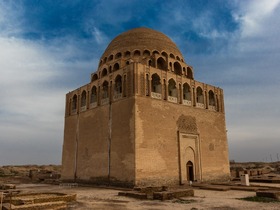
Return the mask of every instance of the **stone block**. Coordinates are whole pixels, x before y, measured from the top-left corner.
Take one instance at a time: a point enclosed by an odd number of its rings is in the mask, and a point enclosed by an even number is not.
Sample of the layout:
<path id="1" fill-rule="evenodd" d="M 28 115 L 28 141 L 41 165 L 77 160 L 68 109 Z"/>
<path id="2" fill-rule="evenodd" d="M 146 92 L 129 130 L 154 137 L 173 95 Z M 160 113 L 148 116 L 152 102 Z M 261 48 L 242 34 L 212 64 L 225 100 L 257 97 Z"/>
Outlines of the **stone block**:
<path id="1" fill-rule="evenodd" d="M 118 195 L 121 196 L 125 196 L 138 199 L 147 199 L 147 195 L 148 194 L 139 192 L 127 191 L 121 191 L 123 192 L 119 192 Z"/>
<path id="2" fill-rule="evenodd" d="M 153 198 L 157 200 L 170 200 L 170 199 L 183 197 L 194 196 L 194 192 L 193 189 L 184 189 L 182 190 L 167 191 L 163 192 L 154 192 L 153 194 Z"/>
<path id="3" fill-rule="evenodd" d="M 256 196 L 261 197 L 266 197 L 275 199 L 280 200 L 280 191 L 257 191 L 256 194 Z"/>

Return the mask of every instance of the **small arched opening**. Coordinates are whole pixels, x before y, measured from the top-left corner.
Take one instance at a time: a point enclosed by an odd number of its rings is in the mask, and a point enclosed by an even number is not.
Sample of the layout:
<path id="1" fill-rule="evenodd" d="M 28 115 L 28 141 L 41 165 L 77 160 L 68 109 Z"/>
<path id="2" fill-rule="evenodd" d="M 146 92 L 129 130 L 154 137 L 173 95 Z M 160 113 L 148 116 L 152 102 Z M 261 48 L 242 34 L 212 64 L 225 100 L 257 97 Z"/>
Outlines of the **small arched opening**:
<path id="1" fill-rule="evenodd" d="M 105 67 L 102 71 L 101 77 L 102 76 L 103 77 L 107 75 L 108 73 L 106 68 Z"/>
<path id="2" fill-rule="evenodd" d="M 81 111 L 84 111 L 86 109 L 87 101 L 87 92 L 85 90 L 82 92 L 81 101 Z"/>
<path id="3" fill-rule="evenodd" d="M 114 60 L 113 59 L 113 55 L 110 55 L 108 59 L 108 61 Z"/>
<path id="4" fill-rule="evenodd" d="M 76 111 L 77 107 L 77 95 L 75 94 L 72 99 L 72 111 Z"/>
<path id="5" fill-rule="evenodd" d="M 106 81 L 104 81 L 102 85 L 102 98 L 105 99 L 109 97 L 109 83 Z"/>
<path id="6" fill-rule="evenodd" d="M 179 62 L 175 62 L 174 65 L 174 73 L 178 75 L 182 75 L 182 68 Z"/>
<path id="7" fill-rule="evenodd" d="M 192 79 L 193 79 L 193 73 L 191 68 L 189 67 L 187 67 L 187 78 Z"/>
<path id="8" fill-rule="evenodd" d="M 152 54 L 155 55 L 160 53 L 156 50 L 154 50 Z"/>
<path id="9" fill-rule="evenodd" d="M 115 63 L 113 67 L 113 71 L 115 71 L 119 70 L 119 64 L 117 63 Z"/>
<path id="10" fill-rule="evenodd" d="M 211 106 L 215 106 L 215 96 L 213 91 L 211 89 L 208 94 L 209 96 L 209 105 Z"/>
<path id="11" fill-rule="evenodd" d="M 82 93 L 81 98 L 81 107 L 85 107 L 86 105 L 86 92 L 85 89 Z"/>
<path id="12" fill-rule="evenodd" d="M 98 80 L 98 75 L 96 73 L 92 75 L 92 81 L 91 79 L 92 82 Z"/>
<path id="13" fill-rule="evenodd" d="M 121 52 L 119 52 L 115 55 L 115 59 L 117 59 L 121 58 L 122 55 Z"/>
<path id="14" fill-rule="evenodd" d="M 167 53 L 163 51 L 163 52 L 160 54 L 166 58 L 168 57 L 168 54 Z"/>
<path id="15" fill-rule="evenodd" d="M 141 54 L 139 50 L 135 50 L 133 56 L 134 57 L 140 57 Z"/>
<path id="16" fill-rule="evenodd" d="M 148 50 L 144 50 L 143 55 L 143 56 L 148 57 L 146 56 L 150 56 L 150 51 Z"/>
<path id="17" fill-rule="evenodd" d="M 166 70 L 166 61 L 161 57 L 157 59 L 157 68 L 162 70 Z"/>
<path id="18" fill-rule="evenodd" d="M 196 93 L 197 97 L 197 103 L 204 104 L 204 100 L 203 91 L 201 87 L 197 87 L 196 91 L 197 95 Z"/>
<path id="19" fill-rule="evenodd" d="M 187 179 L 189 181 L 194 181 L 194 167 L 192 162 L 190 161 L 188 161 L 186 165 L 186 169 Z"/>
<path id="20" fill-rule="evenodd" d="M 131 57 L 129 56 L 131 55 L 130 51 L 126 51 L 125 54 L 125 58 Z"/>
<path id="21" fill-rule="evenodd" d="M 91 90 L 90 102 L 91 104 L 97 102 L 97 90 L 96 86 L 93 86 Z"/>
<path id="22" fill-rule="evenodd" d="M 175 83 L 174 79 L 170 79 L 168 82 L 168 96 L 177 97 L 177 93 L 176 82 Z"/>
<path id="23" fill-rule="evenodd" d="M 176 59 L 175 58 L 174 54 L 170 53 L 169 57 L 170 55 L 170 58 Z"/>
<path id="24" fill-rule="evenodd" d="M 191 89 L 188 83 L 184 83 L 183 86 L 183 100 L 186 100 L 191 101 Z"/>
<path id="25" fill-rule="evenodd" d="M 155 74 L 152 75 L 152 92 L 161 93 L 161 81 L 159 75 L 155 73 Z"/>
<path id="26" fill-rule="evenodd" d="M 116 79 L 115 77 L 115 86 L 114 91 L 115 89 L 115 95 L 118 95 L 122 93 L 122 77 L 120 75 L 117 75 Z"/>

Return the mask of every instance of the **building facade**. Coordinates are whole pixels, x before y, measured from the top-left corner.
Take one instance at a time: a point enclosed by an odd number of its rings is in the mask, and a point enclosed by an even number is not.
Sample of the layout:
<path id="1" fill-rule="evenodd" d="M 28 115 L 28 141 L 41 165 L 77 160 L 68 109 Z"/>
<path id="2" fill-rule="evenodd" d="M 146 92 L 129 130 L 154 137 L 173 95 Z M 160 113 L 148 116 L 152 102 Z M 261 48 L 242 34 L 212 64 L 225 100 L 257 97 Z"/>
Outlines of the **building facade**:
<path id="1" fill-rule="evenodd" d="M 186 63 L 177 45 L 165 35 L 157 31 L 146 28 L 136 28 L 123 33 L 112 40 L 101 57 L 98 70 L 92 74 L 90 83 L 70 92 L 66 96 L 65 123 L 62 164 L 62 179 L 66 181 L 119 184 L 128 186 L 143 185 L 173 185 L 184 184 L 191 180 L 198 181 L 229 180 L 229 170 L 228 149 L 225 120 L 223 89 L 194 80 L 193 68 Z"/>

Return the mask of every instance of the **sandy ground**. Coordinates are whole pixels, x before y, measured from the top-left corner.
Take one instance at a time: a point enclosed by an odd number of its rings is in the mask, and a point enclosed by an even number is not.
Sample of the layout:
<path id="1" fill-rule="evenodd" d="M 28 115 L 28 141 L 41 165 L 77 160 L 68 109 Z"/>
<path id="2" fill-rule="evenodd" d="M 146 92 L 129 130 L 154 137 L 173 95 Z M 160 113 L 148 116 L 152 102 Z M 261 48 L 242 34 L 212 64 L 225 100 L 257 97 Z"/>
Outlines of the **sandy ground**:
<path id="1" fill-rule="evenodd" d="M 176 210 L 182 209 L 186 210 L 189 209 L 198 210 L 204 209 L 233 210 L 254 209 L 258 210 L 265 209 L 280 209 L 280 203 L 262 203 L 239 200 L 236 198 L 242 198 L 250 196 L 255 196 L 256 192 L 238 191 L 233 190 L 229 191 L 215 191 L 195 189 L 195 197 L 185 197 L 184 200 L 159 201 L 151 200 L 141 200 L 120 196 L 117 195 L 120 190 L 115 189 L 111 189 L 91 187 L 72 187 L 40 184 L 41 185 L 31 184 L 20 184 L 16 188 L 25 192 L 55 192 L 72 193 L 77 194 L 77 202 L 69 204 L 69 209 L 92 210 L 90 209 L 107 210 L 133 210 L 140 210 L 144 209 L 151 210 Z"/>

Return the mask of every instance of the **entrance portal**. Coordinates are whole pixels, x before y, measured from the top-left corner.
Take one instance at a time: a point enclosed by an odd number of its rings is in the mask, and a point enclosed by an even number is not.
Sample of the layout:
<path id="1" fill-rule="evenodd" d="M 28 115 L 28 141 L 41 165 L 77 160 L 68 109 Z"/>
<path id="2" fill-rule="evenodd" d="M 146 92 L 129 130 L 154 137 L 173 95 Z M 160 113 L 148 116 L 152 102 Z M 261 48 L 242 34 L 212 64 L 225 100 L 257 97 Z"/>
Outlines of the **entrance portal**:
<path id="1" fill-rule="evenodd" d="M 194 177 L 193 164 L 191 161 L 188 161 L 186 165 L 186 168 L 187 172 L 186 170 L 187 174 L 186 172 L 187 176 L 187 180 L 190 181 L 194 181 Z"/>
<path id="2" fill-rule="evenodd" d="M 180 169 L 179 173 L 180 171 L 179 177 L 180 175 L 180 184 L 186 184 L 192 181 L 196 180 L 200 181 L 201 180 L 201 176 L 200 151 L 200 146 L 199 139 L 197 135 L 181 133 L 179 133 L 179 153 L 180 161 L 179 159 Z"/>

